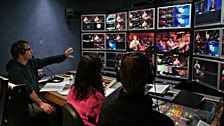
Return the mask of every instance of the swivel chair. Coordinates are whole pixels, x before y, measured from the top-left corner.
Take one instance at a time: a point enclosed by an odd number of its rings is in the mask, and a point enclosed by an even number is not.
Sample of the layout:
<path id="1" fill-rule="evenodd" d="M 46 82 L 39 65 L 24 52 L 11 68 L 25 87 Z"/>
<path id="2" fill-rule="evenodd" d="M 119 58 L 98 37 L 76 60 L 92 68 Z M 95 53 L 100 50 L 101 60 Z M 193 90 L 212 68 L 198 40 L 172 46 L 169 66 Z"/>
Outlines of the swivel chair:
<path id="1" fill-rule="evenodd" d="M 5 109 L 7 98 L 8 84 L 8 79 L 1 76 L 0 77 L 0 126 L 3 126 L 5 118 L 4 114 L 5 116 Z"/>
<path id="2" fill-rule="evenodd" d="M 63 126 L 85 126 L 83 121 L 76 109 L 69 103 L 66 103 L 63 107 Z"/>

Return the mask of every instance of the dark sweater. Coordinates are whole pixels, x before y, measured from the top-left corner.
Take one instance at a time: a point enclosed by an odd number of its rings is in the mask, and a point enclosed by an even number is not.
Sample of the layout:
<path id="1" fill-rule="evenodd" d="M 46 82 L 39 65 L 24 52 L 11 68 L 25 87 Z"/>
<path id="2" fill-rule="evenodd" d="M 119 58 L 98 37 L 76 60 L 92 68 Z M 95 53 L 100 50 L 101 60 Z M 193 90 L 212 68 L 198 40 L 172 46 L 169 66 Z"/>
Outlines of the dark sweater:
<path id="1" fill-rule="evenodd" d="M 40 59 L 38 58 L 33 58 L 28 61 L 26 65 L 21 64 L 14 59 L 11 60 L 7 63 L 6 68 L 8 75 L 10 81 L 15 84 L 27 84 L 26 88 L 24 92 L 24 93 L 28 95 L 34 90 L 38 95 L 39 93 L 38 78 L 38 74 L 37 70 L 46 66 L 54 63 L 58 63 L 62 62 L 66 59 L 65 55 L 56 55 L 58 56 L 53 56 Z"/>
<path id="2" fill-rule="evenodd" d="M 167 116 L 158 112 L 153 110 L 152 107 L 152 99 L 142 94 L 134 94 L 128 95 L 124 94 L 123 89 L 121 89 L 113 94 L 113 98 L 107 99 L 105 99 L 105 101 L 102 106 L 99 118 L 99 126 L 150 126 L 174 126 L 174 122 Z"/>

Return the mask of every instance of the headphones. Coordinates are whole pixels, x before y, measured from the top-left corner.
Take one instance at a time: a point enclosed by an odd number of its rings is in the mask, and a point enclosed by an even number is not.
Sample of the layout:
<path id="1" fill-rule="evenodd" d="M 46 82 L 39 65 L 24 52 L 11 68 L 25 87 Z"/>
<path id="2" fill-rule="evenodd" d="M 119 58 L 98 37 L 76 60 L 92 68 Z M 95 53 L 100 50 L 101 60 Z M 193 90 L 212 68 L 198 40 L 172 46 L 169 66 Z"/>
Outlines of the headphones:
<path id="1" fill-rule="evenodd" d="M 90 61 L 90 63 L 93 63 L 94 62 L 92 58 L 90 57 L 91 56 L 85 55 L 81 57 L 83 58 Z"/>
<path id="2" fill-rule="evenodd" d="M 149 67 L 148 65 L 150 71 L 147 76 L 147 82 L 148 84 L 152 84 L 153 83 L 155 79 L 154 68 L 152 61 L 146 57 L 143 53 L 137 52 L 130 52 L 126 54 L 122 57 L 122 61 L 123 60 L 128 56 L 130 55 L 137 56 L 139 57 L 137 58 L 144 58 L 148 63 Z M 119 70 L 115 72 L 117 72 L 117 81 L 120 81 L 120 77 L 119 72 L 120 74 Z"/>
<path id="3" fill-rule="evenodd" d="M 18 49 L 19 54 L 24 55 L 26 51 L 24 48 L 24 41 L 20 40 L 15 43 Z"/>

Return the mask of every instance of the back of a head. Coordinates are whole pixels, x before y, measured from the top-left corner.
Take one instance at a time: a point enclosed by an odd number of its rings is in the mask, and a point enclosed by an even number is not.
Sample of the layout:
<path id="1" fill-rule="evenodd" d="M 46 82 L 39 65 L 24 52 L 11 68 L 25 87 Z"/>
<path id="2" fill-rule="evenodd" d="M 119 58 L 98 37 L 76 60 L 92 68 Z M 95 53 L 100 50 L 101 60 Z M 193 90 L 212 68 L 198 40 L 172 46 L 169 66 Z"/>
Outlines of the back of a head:
<path id="1" fill-rule="evenodd" d="M 152 81 L 154 81 L 151 79 L 155 76 L 152 75 L 150 63 L 149 59 L 146 58 L 144 54 L 140 53 L 129 53 L 131 54 L 126 54 L 122 59 L 122 61 L 120 71 L 120 76 L 121 82 L 126 91 L 130 93 L 142 91 L 144 91 L 144 88 L 147 82 Z"/>
<path id="2" fill-rule="evenodd" d="M 89 54 L 85 55 L 81 58 L 79 63 L 78 66 L 76 74 L 75 83 L 75 93 L 77 94 L 77 98 L 75 99 L 80 99 L 80 100 L 84 99 L 88 97 L 90 92 L 92 89 L 96 89 L 98 91 L 102 92 L 101 87 L 102 89 L 101 74 L 102 62 L 98 55 L 96 54 Z"/>

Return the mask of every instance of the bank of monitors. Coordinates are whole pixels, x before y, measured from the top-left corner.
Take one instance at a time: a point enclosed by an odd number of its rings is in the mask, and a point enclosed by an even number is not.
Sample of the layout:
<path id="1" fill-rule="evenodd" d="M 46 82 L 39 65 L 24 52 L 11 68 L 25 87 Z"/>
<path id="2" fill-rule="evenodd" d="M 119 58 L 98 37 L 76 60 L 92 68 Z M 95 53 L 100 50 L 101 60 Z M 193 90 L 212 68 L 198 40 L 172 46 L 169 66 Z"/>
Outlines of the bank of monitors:
<path id="1" fill-rule="evenodd" d="M 184 4 L 180 5 L 174 5 L 172 6 L 158 7 L 157 15 L 158 13 L 157 20 L 157 28 L 160 29 L 167 29 L 184 28 L 190 28 L 191 22 L 191 4 Z"/>
<path id="2" fill-rule="evenodd" d="M 195 27 L 204 26 L 220 24 L 223 22 L 222 19 L 223 18 L 222 15 L 223 11 L 222 13 L 222 0 L 202 0 L 198 2 L 195 5 Z"/>
<path id="3" fill-rule="evenodd" d="M 121 65 L 121 60 L 123 56 L 125 53 L 123 52 L 107 52 L 106 55 L 106 67 L 109 68 L 115 69 L 113 68 L 118 67 L 119 67 L 120 63 Z"/>
<path id="4" fill-rule="evenodd" d="M 128 25 L 129 30 L 147 30 L 154 29 L 155 25 L 154 27 L 155 23 L 154 24 L 155 20 L 155 9 L 153 8 L 148 8 L 150 9 L 135 10 L 127 12 L 129 13 L 129 27 Z"/>
<path id="5" fill-rule="evenodd" d="M 195 33 L 194 44 L 194 48 L 193 50 L 194 54 L 199 55 L 210 56 L 219 57 L 220 48 L 219 47 L 220 45 L 221 33 L 220 29 L 203 29 L 201 30 L 196 30 Z"/>
<path id="6" fill-rule="evenodd" d="M 140 33 L 134 32 L 136 33 L 129 33 L 128 35 L 127 42 L 128 46 L 127 50 L 130 51 L 135 51 L 146 52 L 153 51 L 154 47 L 154 32 L 140 32 L 142 33 L 138 32 Z"/>
<path id="7" fill-rule="evenodd" d="M 82 32 L 94 32 L 105 31 L 105 14 L 93 14 L 91 15 L 81 15 L 81 28 Z"/>
<path id="8" fill-rule="evenodd" d="M 121 32 L 117 33 L 106 33 L 106 48 L 107 50 L 122 51 L 126 51 L 126 33 L 122 33 Z"/>
<path id="9" fill-rule="evenodd" d="M 218 61 L 202 58 L 194 57 L 193 59 L 193 63 L 192 72 L 193 78 L 192 76 L 193 81 L 196 81 L 201 84 L 206 86 L 217 90 L 217 86 L 219 79 L 219 63 Z"/>
<path id="10" fill-rule="evenodd" d="M 93 54 L 91 53 L 96 54 L 100 57 L 100 58 L 103 64 L 103 67 L 107 66 L 106 65 L 106 56 L 104 51 L 82 51 L 82 56 L 89 54 Z"/>
<path id="11" fill-rule="evenodd" d="M 190 54 L 190 35 L 191 35 L 189 31 L 180 31 L 178 32 L 174 31 L 172 32 L 158 32 L 156 36 L 156 52 L 175 53 Z"/>
<path id="12" fill-rule="evenodd" d="M 82 33 L 82 44 L 81 42 L 82 46 L 82 50 L 105 50 L 105 39 L 106 41 L 105 36 L 105 34 L 103 33 Z"/>
<path id="13" fill-rule="evenodd" d="M 107 14 L 106 17 L 106 30 L 113 31 L 126 31 L 127 29 L 127 12 L 118 12 L 120 13 Z"/>
<path id="14" fill-rule="evenodd" d="M 156 75 L 159 76 L 171 78 L 186 79 L 190 78 L 189 77 L 189 56 L 182 56 L 178 54 L 172 54 L 157 53 L 156 60 Z"/>

